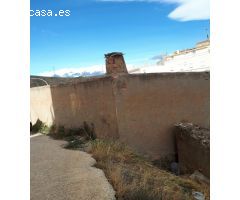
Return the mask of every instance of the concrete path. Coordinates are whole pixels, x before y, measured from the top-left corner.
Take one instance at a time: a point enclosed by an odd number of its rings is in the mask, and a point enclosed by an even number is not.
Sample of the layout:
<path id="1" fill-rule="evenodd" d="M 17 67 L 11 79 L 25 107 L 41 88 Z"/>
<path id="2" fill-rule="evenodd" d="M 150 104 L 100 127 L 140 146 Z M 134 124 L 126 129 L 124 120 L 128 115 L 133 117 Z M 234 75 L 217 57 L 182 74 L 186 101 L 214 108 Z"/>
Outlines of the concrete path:
<path id="1" fill-rule="evenodd" d="M 64 149 L 63 146 L 65 142 L 58 140 L 54 140 L 47 136 L 40 136 L 31 138 L 31 173 L 30 177 L 31 189 L 31 200 L 114 200 L 115 193 L 112 187 L 107 180 L 102 170 L 92 167 L 95 163 L 95 160 L 88 154 L 84 152 Z"/>
<path id="2" fill-rule="evenodd" d="M 41 133 L 35 133 L 37 134 L 30 135 L 30 138 L 36 137 L 42 135 Z"/>

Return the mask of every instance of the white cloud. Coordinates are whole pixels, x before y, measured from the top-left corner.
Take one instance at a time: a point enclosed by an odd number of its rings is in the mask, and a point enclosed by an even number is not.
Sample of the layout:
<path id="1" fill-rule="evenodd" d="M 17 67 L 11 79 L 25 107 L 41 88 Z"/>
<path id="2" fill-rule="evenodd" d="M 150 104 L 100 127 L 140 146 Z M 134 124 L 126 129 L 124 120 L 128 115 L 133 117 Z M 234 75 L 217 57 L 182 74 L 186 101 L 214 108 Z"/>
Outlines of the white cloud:
<path id="1" fill-rule="evenodd" d="M 182 21 L 201 20 L 205 20 L 210 18 L 210 9 L 209 0 L 99 0 L 97 1 L 120 2 L 128 2 L 126 1 L 133 2 L 150 2 L 169 3 L 173 3 L 177 4 L 177 6 L 173 11 L 169 13 L 168 17 L 174 20 Z"/>
<path id="2" fill-rule="evenodd" d="M 181 1 L 182 3 L 174 10 L 168 15 L 169 18 L 181 21 L 200 20 L 202 20 L 209 19 L 210 15 L 209 0 L 178 0 L 179 2 Z"/>

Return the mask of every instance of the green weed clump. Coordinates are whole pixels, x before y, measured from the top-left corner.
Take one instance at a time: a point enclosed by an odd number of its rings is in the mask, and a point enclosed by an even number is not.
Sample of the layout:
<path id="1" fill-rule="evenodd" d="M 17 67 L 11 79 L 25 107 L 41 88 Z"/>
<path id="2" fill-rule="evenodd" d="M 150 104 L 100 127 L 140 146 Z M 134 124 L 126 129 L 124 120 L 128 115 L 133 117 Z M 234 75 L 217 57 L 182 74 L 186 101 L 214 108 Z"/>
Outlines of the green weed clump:
<path id="1" fill-rule="evenodd" d="M 38 119 L 34 125 L 32 127 L 32 132 L 35 133 L 49 134 L 52 128 L 52 127 L 47 126 L 47 125 L 40 120 Z"/>
<path id="2" fill-rule="evenodd" d="M 79 128 L 67 128 L 62 125 L 58 126 L 54 125 L 53 124 L 50 128 L 51 137 L 52 136 L 56 139 L 66 139 L 70 137 L 77 136 L 82 136 L 86 138 L 88 140 L 92 140 L 96 139 L 96 137 L 94 129 L 94 126 L 91 122 L 90 126 L 87 122 L 84 121 L 82 125 L 79 126 Z"/>

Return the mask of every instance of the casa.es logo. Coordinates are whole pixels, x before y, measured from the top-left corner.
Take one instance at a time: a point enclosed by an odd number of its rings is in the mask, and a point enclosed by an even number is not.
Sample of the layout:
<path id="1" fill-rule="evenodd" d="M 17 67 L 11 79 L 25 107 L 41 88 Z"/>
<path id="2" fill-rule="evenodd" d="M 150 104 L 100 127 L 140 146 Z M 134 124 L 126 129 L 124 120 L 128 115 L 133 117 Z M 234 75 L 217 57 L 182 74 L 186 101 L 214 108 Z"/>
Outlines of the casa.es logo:
<path id="1" fill-rule="evenodd" d="M 71 11 L 69 10 L 60 10 L 56 11 L 48 10 L 43 10 L 37 9 L 35 10 L 30 10 L 30 16 L 32 17 L 34 16 L 39 17 L 43 16 L 41 17 L 50 17 L 55 16 L 53 17 L 61 16 L 59 17 L 69 16 L 71 15 Z"/>

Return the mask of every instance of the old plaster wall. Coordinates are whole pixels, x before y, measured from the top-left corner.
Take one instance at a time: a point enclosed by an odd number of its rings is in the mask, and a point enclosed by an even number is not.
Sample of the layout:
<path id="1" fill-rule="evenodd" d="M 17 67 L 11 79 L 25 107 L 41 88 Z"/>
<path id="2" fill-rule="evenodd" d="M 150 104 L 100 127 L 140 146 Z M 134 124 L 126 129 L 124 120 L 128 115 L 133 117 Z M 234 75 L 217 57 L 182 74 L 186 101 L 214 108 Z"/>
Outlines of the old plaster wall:
<path id="1" fill-rule="evenodd" d="M 94 79 L 78 83 L 70 84 L 65 84 L 51 87 L 51 93 L 54 111 L 55 117 L 54 123 L 58 126 L 63 126 L 67 128 L 77 128 L 81 126 L 85 121 L 89 126 L 93 125 L 96 133 L 98 137 L 117 137 L 118 129 L 117 131 L 116 111 L 112 88 L 112 81 L 111 77 L 104 77 L 102 78 Z"/>
<path id="2" fill-rule="evenodd" d="M 30 95 L 30 119 L 33 125 L 34 124 L 35 124 L 38 119 L 39 119 L 44 122 L 48 125 L 51 125 L 54 121 L 54 113 L 51 94 L 51 90 L 50 86 L 40 86 L 42 87 L 37 87 L 31 88 Z"/>
<path id="3" fill-rule="evenodd" d="M 131 75 L 121 76 L 114 81 L 115 94 L 119 135 L 120 139 L 141 152 L 150 155 L 155 159 L 166 156 L 174 156 L 175 148 L 174 137 L 171 129 L 176 122 L 185 121 L 189 121 L 200 125 L 204 127 L 209 127 L 209 73 L 163 73 L 161 74 L 153 74 Z"/>
<path id="4" fill-rule="evenodd" d="M 209 73 L 197 72 L 199 73 L 170 73 L 152 74 L 122 75 L 115 77 L 108 76 L 72 84 L 66 84 L 55 86 L 48 88 L 41 87 L 35 88 L 31 88 L 31 115 L 35 114 L 35 120 L 38 116 L 42 121 L 47 122 L 51 121 L 57 125 L 62 125 L 66 127 L 73 128 L 81 126 L 85 120 L 89 124 L 93 124 L 96 133 L 98 137 L 111 137 L 118 138 L 140 152 L 149 155 L 154 159 L 166 156 L 174 156 L 175 150 L 174 138 L 171 129 L 176 122 L 185 121 L 189 121 L 204 127 L 209 127 Z"/>

